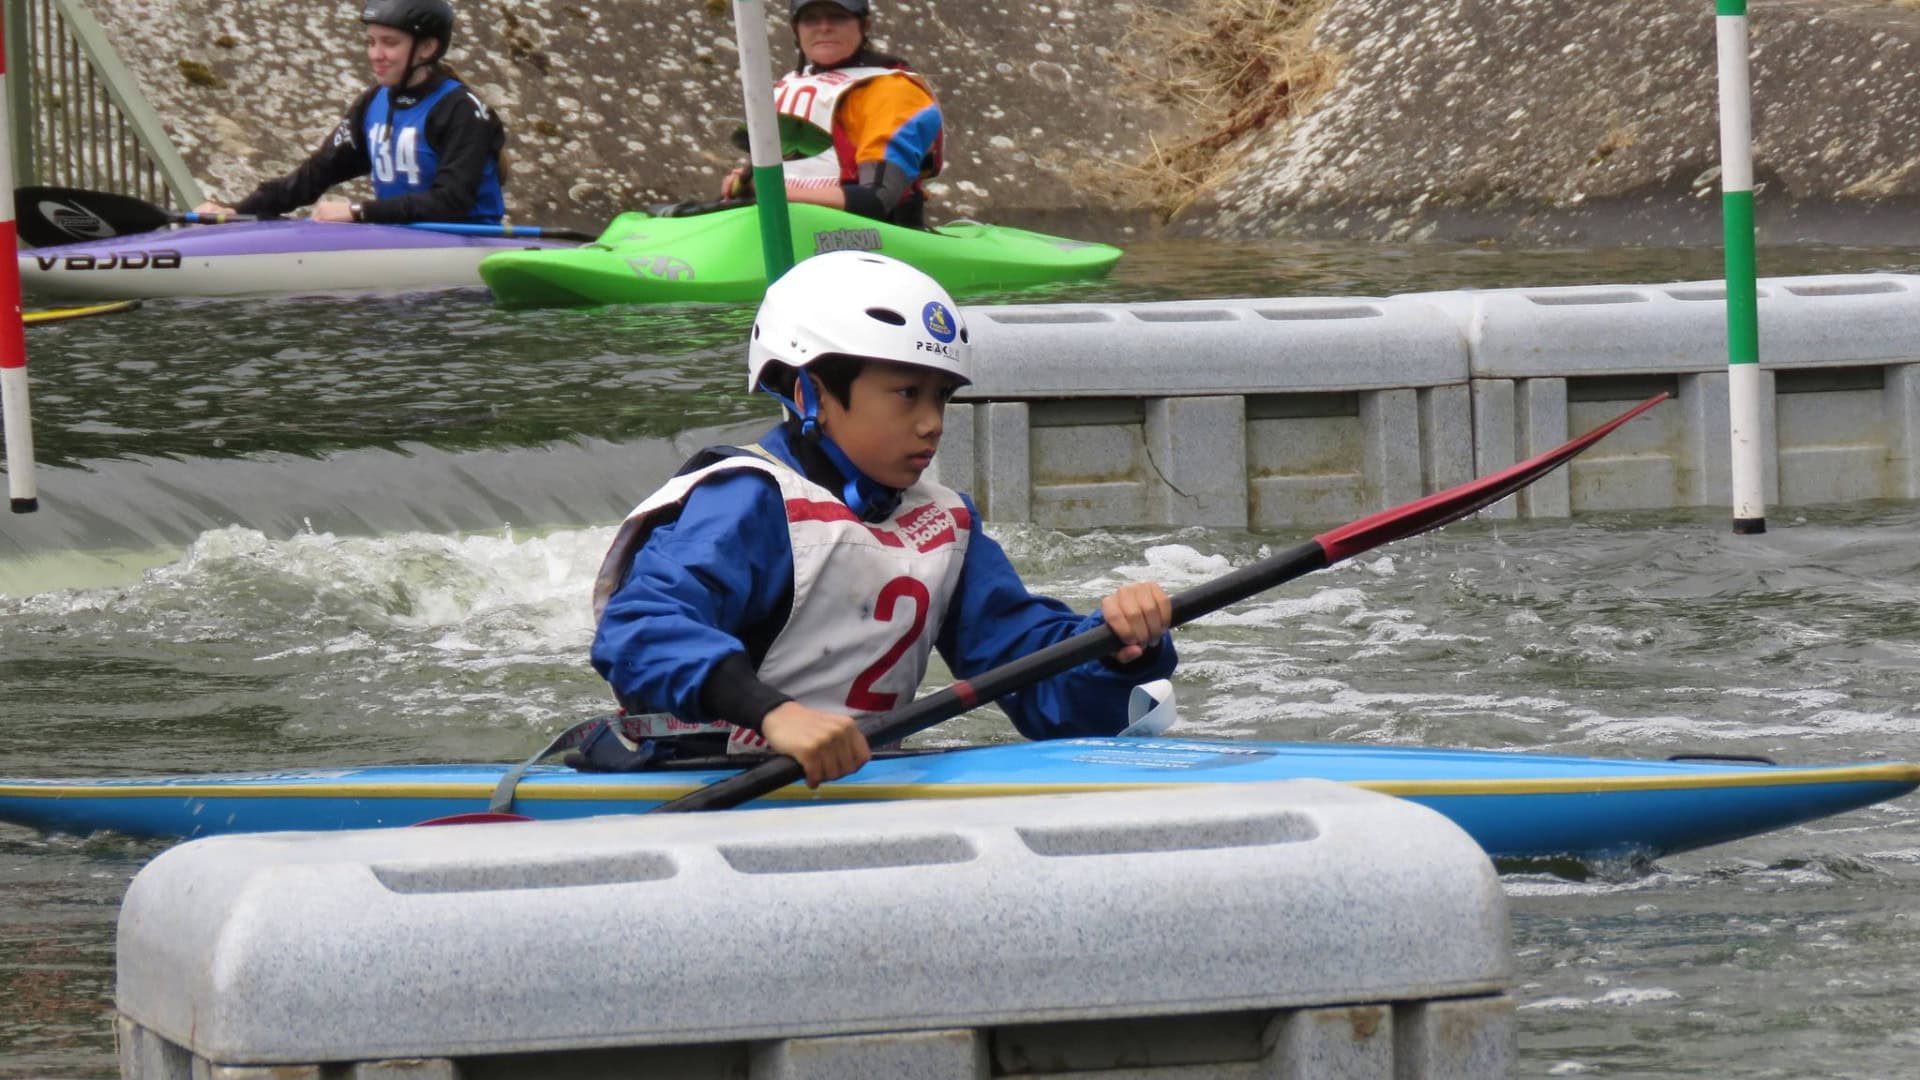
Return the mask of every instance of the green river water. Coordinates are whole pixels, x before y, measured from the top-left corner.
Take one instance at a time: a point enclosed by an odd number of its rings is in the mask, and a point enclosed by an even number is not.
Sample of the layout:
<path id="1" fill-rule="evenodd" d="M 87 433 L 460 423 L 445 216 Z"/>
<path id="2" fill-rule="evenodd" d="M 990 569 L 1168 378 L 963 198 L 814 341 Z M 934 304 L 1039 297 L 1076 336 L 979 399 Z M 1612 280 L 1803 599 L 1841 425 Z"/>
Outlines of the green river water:
<path id="1" fill-rule="evenodd" d="M 506 313 L 472 294 L 150 304 L 135 313 L 29 330 L 43 511 L 0 519 L 0 775 L 95 775 L 524 756 L 562 724 L 602 710 L 606 691 L 586 665 L 589 581 L 618 518 L 694 448 L 771 413 L 741 390 L 745 308 Z M 1920 505 L 1882 504 L 1773 511 L 1765 536 L 1733 537 L 1724 510 L 1616 515 L 1546 523 L 1469 522 L 1371 553 L 1181 630 L 1180 702 L 1186 732 L 1208 736 L 1542 749 L 1584 754 L 1763 753 L 1788 761 L 1920 760 Z M 1897 1077 L 1920 1071 L 1920 799 L 1644 865 L 1504 876 L 1513 916 L 1522 1076 Z M 112 1076 L 113 922 L 128 881 L 163 845 L 108 836 L 77 839 L 0 826 L 0 1076 Z M 1111 279 L 994 299 L 1124 300 L 1221 296 L 1363 295 L 1465 287 L 1686 280 L 1716 275 L 1716 252 L 1650 249 L 1522 251 L 1480 247 L 1158 243 L 1135 246 Z M 1187 588 L 1301 536 L 1206 529 L 1055 532 L 991 525 L 1033 584 L 1085 608 L 1119 581 L 1147 577 Z M 1764 274 L 1920 269 L 1920 250 L 1763 249 Z M 1006 723 L 982 712 L 930 733 L 934 742 L 1009 739 Z"/>

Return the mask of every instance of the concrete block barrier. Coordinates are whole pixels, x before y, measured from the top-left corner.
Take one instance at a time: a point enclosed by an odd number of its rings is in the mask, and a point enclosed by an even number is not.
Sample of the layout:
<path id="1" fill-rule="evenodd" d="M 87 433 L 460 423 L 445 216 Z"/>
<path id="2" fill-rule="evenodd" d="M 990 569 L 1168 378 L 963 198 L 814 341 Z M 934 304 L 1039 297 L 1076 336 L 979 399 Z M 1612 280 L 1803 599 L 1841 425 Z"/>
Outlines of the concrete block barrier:
<path id="1" fill-rule="evenodd" d="M 991 519 L 1066 527 L 1151 524 L 1280 527 L 1347 519 L 1416 496 L 1424 484 L 1452 485 L 1472 475 L 1465 344 L 1443 314 L 1414 299 L 1344 298 L 1199 301 L 1140 304 L 1038 305 L 969 308 L 966 313 L 975 344 L 976 380 L 952 412 L 941 456 L 943 482 L 971 490 Z"/>
<path id="2" fill-rule="evenodd" d="M 1188 1075 L 1267 1077 L 1504 1076 L 1512 1060 L 1506 901 L 1487 858 L 1454 824 L 1420 806 L 1326 782 L 1301 781 L 1226 788 L 884 804 L 333 834 L 274 834 L 197 840 L 164 853 L 134 879 L 120 916 L 118 998 L 123 1076 L 149 1078 L 413 1078 L 652 1075 L 771 1078 L 871 1076 Z"/>
<path id="3" fill-rule="evenodd" d="M 1656 285 L 1612 285 L 1409 294 L 1449 315 L 1468 345 L 1474 397 L 1475 470 L 1487 473 L 1544 450 L 1661 389 L 1673 393 L 1677 405 L 1652 413 L 1492 512 L 1508 516 L 1563 517 L 1578 512 L 1728 505 L 1730 498 L 1725 291 L 1720 281 Z M 1758 289 L 1765 491 L 1768 504 L 1801 505 L 1920 496 L 1915 473 L 1911 366 L 1920 360 L 1920 276 L 1890 274 L 1765 278 Z"/>
<path id="4" fill-rule="evenodd" d="M 976 382 L 951 410 L 939 465 L 942 481 L 973 493 L 990 520 L 1067 528 L 1138 525 L 1286 528 L 1336 524 L 1495 470 L 1554 446 L 1663 389 L 1676 399 L 1486 514 L 1556 519 L 1583 512 L 1727 505 L 1730 501 L 1724 292 L 1719 282 L 1424 292 L 1385 298 L 1231 300 L 1144 304 L 1028 305 L 967 309 L 976 345 Z M 1920 276 L 1871 274 L 1764 279 L 1759 298 L 1766 498 L 1772 506 L 1920 497 Z"/>

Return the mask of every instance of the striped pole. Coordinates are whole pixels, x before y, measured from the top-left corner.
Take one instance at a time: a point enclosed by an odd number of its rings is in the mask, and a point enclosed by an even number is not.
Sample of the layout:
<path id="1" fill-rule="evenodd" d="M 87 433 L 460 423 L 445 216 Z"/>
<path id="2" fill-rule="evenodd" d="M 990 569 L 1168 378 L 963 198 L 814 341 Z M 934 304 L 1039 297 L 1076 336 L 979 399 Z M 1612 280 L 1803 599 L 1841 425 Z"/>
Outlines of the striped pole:
<path id="1" fill-rule="evenodd" d="M 1731 477 L 1733 493 L 1733 532 L 1755 535 L 1766 531 L 1758 335 L 1754 207 L 1751 152 L 1751 108 L 1747 0 L 1716 0 L 1726 302 L 1728 337 Z"/>
<path id="2" fill-rule="evenodd" d="M 10 125 L 3 120 L 11 115 L 7 102 L 4 26 L 0 26 L 0 257 L 0 324 L 0 427 L 4 427 L 10 510 L 15 513 L 29 513 L 38 509 L 26 363 L 26 354 L 17 255 L 18 247 L 12 191 L 14 186 Z"/>
<path id="3" fill-rule="evenodd" d="M 795 260 L 790 229 L 780 137 L 775 112 L 765 13 L 763 0 L 733 0 L 742 86 L 749 137 L 750 155 L 767 280 L 770 284 L 790 269 Z"/>

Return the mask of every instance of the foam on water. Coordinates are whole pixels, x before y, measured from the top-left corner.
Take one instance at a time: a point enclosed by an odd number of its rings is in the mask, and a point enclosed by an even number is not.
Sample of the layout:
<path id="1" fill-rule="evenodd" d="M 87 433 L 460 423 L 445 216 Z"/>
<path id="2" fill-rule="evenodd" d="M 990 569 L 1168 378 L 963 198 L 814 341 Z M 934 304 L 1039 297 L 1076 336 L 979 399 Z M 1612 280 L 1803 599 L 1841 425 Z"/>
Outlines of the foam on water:
<path id="1" fill-rule="evenodd" d="M 465 739 L 476 729 L 544 730 L 606 706 L 605 689 L 584 662 L 593 627 L 587 597 L 611 529 L 571 530 L 541 536 L 404 534 L 369 538 L 306 532 L 278 540 L 252 529 L 227 528 L 200 535 L 177 562 L 152 569 L 126 587 L 49 592 L 0 602 L 0 615 L 27 640 L 44 637 L 49 658 L 59 655 L 62 639 L 112 636 L 125 647 L 135 641 L 159 677 L 191 683 L 212 659 L 276 688 L 270 696 L 288 704 L 278 727 L 282 735 L 333 738 L 352 731 L 383 739 L 398 730 L 442 728 Z"/>
<path id="2" fill-rule="evenodd" d="M 1681 995 L 1674 991 L 1663 988 L 1617 988 L 1592 998 L 1566 997 L 1552 997 L 1521 1003 L 1517 1008 L 1524 1010 L 1570 1011 L 1596 1007 L 1605 1008 L 1630 1008 L 1649 1004 L 1679 1000 Z"/>

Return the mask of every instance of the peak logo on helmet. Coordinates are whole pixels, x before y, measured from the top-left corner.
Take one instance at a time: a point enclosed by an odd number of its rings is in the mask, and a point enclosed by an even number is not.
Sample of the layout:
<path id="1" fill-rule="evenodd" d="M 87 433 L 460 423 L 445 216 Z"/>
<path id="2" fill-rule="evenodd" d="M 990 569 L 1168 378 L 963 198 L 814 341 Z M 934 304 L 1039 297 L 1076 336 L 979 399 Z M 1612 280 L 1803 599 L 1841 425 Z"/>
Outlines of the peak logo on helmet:
<path id="1" fill-rule="evenodd" d="M 950 375 L 963 385 L 971 382 L 968 331 L 950 295 L 931 277 L 904 262 L 876 253 L 844 251 L 821 254 L 803 261 L 769 287 L 755 320 L 748 352 L 748 389 L 759 390 L 768 365 L 776 361 L 801 370 L 822 356 L 839 355 L 935 370 Z"/>
<path id="2" fill-rule="evenodd" d="M 930 335 L 943 344 L 952 342 L 958 333 L 956 319 L 948 308 L 936 300 L 928 302 L 923 309 L 922 314 L 923 323 Z"/>

